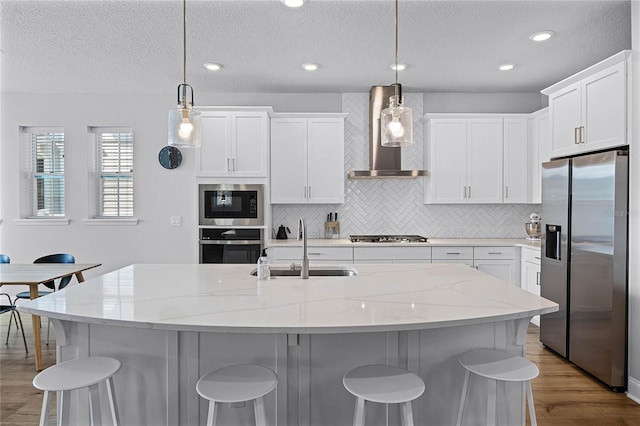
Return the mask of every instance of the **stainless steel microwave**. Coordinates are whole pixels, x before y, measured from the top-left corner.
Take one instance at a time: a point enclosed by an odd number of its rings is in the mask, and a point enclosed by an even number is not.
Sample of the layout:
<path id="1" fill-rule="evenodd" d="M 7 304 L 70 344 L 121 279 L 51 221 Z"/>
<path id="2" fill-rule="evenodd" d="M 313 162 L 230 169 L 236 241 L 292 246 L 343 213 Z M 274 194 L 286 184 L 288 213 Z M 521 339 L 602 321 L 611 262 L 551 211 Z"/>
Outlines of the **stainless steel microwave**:
<path id="1" fill-rule="evenodd" d="M 264 185 L 250 184 L 199 184 L 199 225 L 204 226 L 264 226 Z"/>

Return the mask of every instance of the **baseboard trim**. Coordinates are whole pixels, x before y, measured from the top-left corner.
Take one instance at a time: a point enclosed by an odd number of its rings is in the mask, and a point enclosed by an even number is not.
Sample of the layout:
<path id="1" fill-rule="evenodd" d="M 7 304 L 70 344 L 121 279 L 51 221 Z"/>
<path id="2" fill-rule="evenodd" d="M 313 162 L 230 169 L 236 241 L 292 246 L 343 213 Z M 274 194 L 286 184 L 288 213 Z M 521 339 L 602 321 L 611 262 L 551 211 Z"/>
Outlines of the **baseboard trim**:
<path id="1" fill-rule="evenodd" d="M 626 395 L 631 399 L 637 403 L 640 404 L 640 380 L 638 380 L 629 376 L 628 379 L 628 383 Z"/>

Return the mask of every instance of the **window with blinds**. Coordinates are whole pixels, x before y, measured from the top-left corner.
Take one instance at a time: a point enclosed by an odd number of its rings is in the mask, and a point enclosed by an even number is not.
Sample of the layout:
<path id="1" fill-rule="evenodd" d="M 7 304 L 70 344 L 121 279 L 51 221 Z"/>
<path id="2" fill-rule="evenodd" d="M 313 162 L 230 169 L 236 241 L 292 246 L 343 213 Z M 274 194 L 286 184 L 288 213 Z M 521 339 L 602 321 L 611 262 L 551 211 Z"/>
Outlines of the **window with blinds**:
<path id="1" fill-rule="evenodd" d="M 26 191 L 30 200 L 28 211 L 24 216 L 31 217 L 64 217 L 65 213 L 64 144 L 64 133 L 62 129 L 57 129 L 24 127 L 21 131 L 26 135 L 29 167 L 27 174 Z"/>
<path id="2" fill-rule="evenodd" d="M 133 133 L 131 128 L 98 128 L 94 127 L 89 129 L 95 146 L 93 161 L 89 169 L 95 183 L 95 193 L 93 197 L 93 218 L 99 218 L 132 217 L 134 205 L 133 182 Z"/>

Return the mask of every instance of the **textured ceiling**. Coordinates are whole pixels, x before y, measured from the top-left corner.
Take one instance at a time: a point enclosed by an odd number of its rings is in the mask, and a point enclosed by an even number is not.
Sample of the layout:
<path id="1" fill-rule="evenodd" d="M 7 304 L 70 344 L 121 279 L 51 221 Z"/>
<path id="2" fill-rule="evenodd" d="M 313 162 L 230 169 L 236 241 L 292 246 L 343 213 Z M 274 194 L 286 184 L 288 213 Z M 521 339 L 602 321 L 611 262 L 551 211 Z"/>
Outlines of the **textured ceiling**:
<path id="1" fill-rule="evenodd" d="M 399 61 L 410 65 L 398 78 L 408 92 L 535 92 L 605 58 L 631 46 L 630 1 L 462 1 L 400 0 L 399 35 Z M 301 9 L 285 8 L 279 0 L 188 0 L 187 5 L 187 80 L 197 92 L 247 92 L 270 93 L 305 92 L 365 92 L 373 85 L 389 85 L 395 78 L 389 66 L 394 60 L 394 2 L 390 0 L 309 0 Z M 9 92 L 172 92 L 182 79 L 182 2 L 178 0 L 130 1 L 23 1 L 0 0 L 2 90 Z M 527 37 L 538 30 L 555 30 L 555 37 L 544 43 L 534 43 Z M 202 66 L 206 62 L 220 62 L 225 68 L 214 74 Z M 301 63 L 318 62 L 322 67 L 314 73 L 303 71 Z M 511 72 L 498 72 L 497 65 L 507 62 L 517 64 Z"/>

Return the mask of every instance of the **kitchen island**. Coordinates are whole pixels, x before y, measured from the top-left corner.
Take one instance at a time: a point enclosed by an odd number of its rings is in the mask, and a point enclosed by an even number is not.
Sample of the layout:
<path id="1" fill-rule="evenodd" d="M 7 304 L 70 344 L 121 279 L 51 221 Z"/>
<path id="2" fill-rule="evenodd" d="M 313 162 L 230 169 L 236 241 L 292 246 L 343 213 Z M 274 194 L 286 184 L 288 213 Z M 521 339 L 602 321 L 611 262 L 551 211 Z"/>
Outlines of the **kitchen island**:
<path id="1" fill-rule="evenodd" d="M 235 363 L 256 363 L 273 369 L 280 379 L 277 389 L 265 398 L 269 425 L 349 425 L 353 419 L 354 398 L 342 387 L 342 374 L 356 366 L 374 363 L 391 364 L 407 368 L 421 376 L 426 384 L 426 393 L 414 402 L 415 422 L 421 425 L 447 425 L 455 422 L 464 373 L 456 359 L 461 353 L 474 348 L 497 348 L 524 356 L 527 324 L 532 316 L 557 311 L 556 304 L 461 264 L 385 264 L 355 265 L 357 276 L 296 278 L 284 277 L 261 281 L 250 275 L 253 265 L 145 265 L 131 265 L 58 292 L 21 304 L 19 310 L 51 318 L 56 330 L 58 361 L 89 355 L 114 356 L 124 365 L 114 378 L 122 423 L 134 425 L 201 425 L 206 418 L 206 404 L 194 391 L 197 379 L 213 369 Z M 470 425 L 485 417 L 485 383 L 472 381 L 468 408 Z M 250 424 L 253 415 L 251 405 L 222 406 L 219 421 L 223 425 Z M 368 406 L 366 424 L 398 424 L 399 413 L 396 407 Z M 524 424 L 524 411 L 519 386 L 509 390 L 508 424 Z M 74 421 L 83 425 L 85 404 L 75 404 Z"/>

